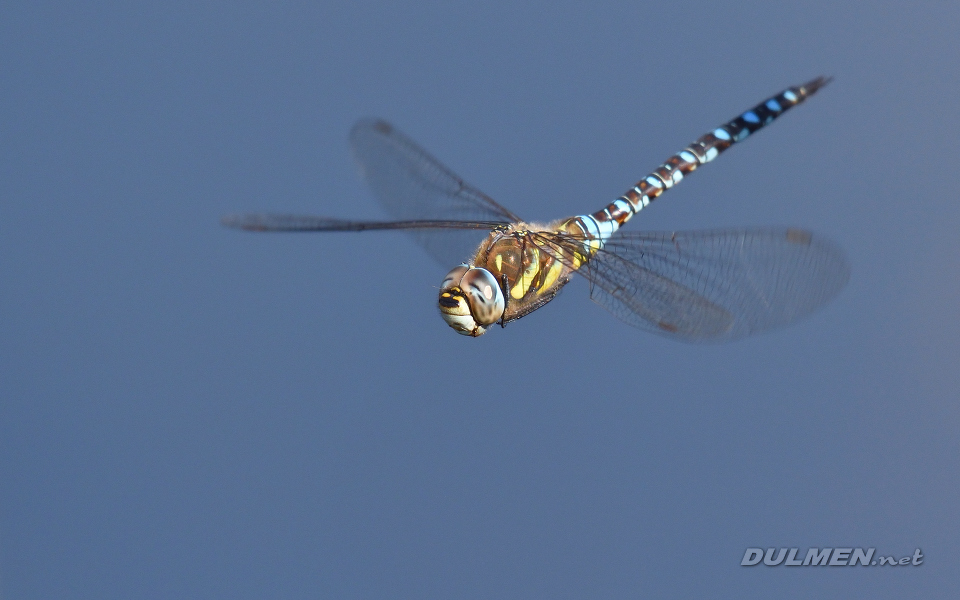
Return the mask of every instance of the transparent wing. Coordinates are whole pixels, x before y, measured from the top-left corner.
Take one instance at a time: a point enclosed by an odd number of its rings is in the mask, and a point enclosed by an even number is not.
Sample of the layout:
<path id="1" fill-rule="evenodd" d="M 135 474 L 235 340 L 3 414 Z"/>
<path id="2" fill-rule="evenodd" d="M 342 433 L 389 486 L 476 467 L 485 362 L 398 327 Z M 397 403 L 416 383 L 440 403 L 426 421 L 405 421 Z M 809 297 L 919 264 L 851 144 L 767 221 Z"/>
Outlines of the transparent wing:
<path id="1" fill-rule="evenodd" d="M 479 230 L 488 231 L 501 224 L 496 222 L 423 220 L 415 221 L 351 221 L 322 217 L 298 215 L 268 214 L 227 215 L 221 219 L 222 224 L 228 227 L 250 231 L 271 232 L 309 232 L 330 231 L 401 230 L 420 231 L 441 230 Z"/>
<path id="2" fill-rule="evenodd" d="M 837 295 L 849 279 L 850 271 L 841 249 L 831 242 L 802 230 L 786 228 L 759 228 L 753 229 L 663 233 L 623 232 L 609 240 L 604 248 L 577 272 L 590 281 L 592 299 L 623 321 L 636 327 L 685 341 L 721 341 L 735 339 L 788 324 L 814 311 Z M 569 256 L 581 242 L 568 236 L 548 235 L 540 237 Z"/>
<path id="3" fill-rule="evenodd" d="M 359 121 L 352 129 L 350 136 L 353 153 L 361 172 L 381 204 L 392 218 L 405 221 L 421 221 L 425 220 L 506 223 L 518 221 L 518 217 L 475 188 L 468 184 L 386 121 L 372 119 Z M 435 228 L 428 231 L 423 229 L 412 230 L 412 236 L 437 260 L 445 266 L 469 257 L 483 239 L 483 235 L 469 231 Z"/>

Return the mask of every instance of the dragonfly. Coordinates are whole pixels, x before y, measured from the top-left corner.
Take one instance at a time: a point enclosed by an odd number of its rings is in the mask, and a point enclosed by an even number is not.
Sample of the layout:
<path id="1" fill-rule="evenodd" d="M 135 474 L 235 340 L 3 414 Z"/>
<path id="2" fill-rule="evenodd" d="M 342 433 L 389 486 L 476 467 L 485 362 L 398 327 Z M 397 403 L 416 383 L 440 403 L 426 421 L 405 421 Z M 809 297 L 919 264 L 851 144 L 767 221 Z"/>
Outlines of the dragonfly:
<path id="1" fill-rule="evenodd" d="M 259 232 L 345 232 L 401 230 L 410 234 L 435 259 L 446 265 L 462 259 L 442 280 L 437 306 L 444 321 L 460 334 L 477 338 L 496 323 L 502 327 L 548 304 L 577 275 L 589 283 L 590 297 L 624 323 L 678 340 L 694 342 L 732 340 L 785 325 L 807 315 L 833 299 L 847 283 L 850 272 L 842 249 L 831 241 L 801 228 L 767 227 L 678 232 L 627 232 L 620 227 L 685 177 L 812 96 L 831 80 L 820 76 L 804 84 L 786 89 L 701 137 L 665 161 L 625 193 L 596 212 L 542 223 L 528 222 L 466 182 L 387 121 L 375 119 L 360 120 L 349 134 L 353 153 L 362 175 L 392 220 L 366 221 L 282 214 L 248 214 L 223 217 L 227 227 Z"/>

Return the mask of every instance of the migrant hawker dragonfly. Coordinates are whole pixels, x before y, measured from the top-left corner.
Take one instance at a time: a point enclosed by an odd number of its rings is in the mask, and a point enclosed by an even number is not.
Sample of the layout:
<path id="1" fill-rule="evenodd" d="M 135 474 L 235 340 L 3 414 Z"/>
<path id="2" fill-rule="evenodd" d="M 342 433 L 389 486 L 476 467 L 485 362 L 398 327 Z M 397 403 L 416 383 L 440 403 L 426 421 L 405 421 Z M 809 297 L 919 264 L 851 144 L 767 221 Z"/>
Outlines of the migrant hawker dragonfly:
<path id="1" fill-rule="evenodd" d="M 618 231 L 625 222 L 668 189 L 736 143 L 742 141 L 818 91 L 830 81 L 822 77 L 784 91 L 703 136 L 672 157 L 620 197 L 597 212 L 540 224 L 527 222 L 464 181 L 384 120 L 361 120 L 350 132 L 354 157 L 378 199 L 394 221 L 352 221 L 321 217 L 265 214 L 227 216 L 223 221 L 226 226 L 253 231 L 326 231 L 407 230 L 440 262 L 468 258 L 443 278 L 438 301 L 441 316 L 457 333 L 477 337 L 497 322 L 503 326 L 547 304 L 576 273 L 589 281 L 591 298 L 629 325 L 686 341 L 729 340 L 784 325 L 817 309 L 836 295 L 848 280 L 849 270 L 841 250 L 832 243 L 799 228 L 764 228 L 662 233 Z"/>

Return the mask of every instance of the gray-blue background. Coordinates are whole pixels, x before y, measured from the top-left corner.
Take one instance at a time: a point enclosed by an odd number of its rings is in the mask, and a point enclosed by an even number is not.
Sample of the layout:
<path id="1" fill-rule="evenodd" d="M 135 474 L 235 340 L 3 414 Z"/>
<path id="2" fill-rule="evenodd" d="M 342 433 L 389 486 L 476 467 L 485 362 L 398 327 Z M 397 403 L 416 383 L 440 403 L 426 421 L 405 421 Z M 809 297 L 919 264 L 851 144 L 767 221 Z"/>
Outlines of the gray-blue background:
<path id="1" fill-rule="evenodd" d="M 960 587 L 958 519 L 960 432 L 960 185 L 957 174 L 960 4 L 953 2 L 687 3 L 474 4 L 361 2 L 10 2 L 0 4 L 0 592 L 6 598 L 399 598 L 944 597 Z M 854 277 L 836 302 L 794 327 L 725 346 L 685 346 L 624 326 L 588 300 L 586 286 L 577 282 L 547 309 L 477 340 L 457 336 L 437 317 L 435 289 L 445 271 L 402 234 L 267 236 L 224 230 L 217 223 L 223 213 L 261 209 L 374 219 L 382 215 L 351 163 L 345 136 L 359 116 L 387 117 L 474 184 L 527 218 L 552 218 L 599 208 L 691 140 L 779 90 L 821 74 L 837 79 L 811 101 L 682 183 L 630 224 L 630 228 L 669 229 L 771 224 L 802 225 L 838 240 L 848 252 Z M 875 547 L 884 555 L 925 554 L 922 568 L 740 568 L 747 546 Z"/>

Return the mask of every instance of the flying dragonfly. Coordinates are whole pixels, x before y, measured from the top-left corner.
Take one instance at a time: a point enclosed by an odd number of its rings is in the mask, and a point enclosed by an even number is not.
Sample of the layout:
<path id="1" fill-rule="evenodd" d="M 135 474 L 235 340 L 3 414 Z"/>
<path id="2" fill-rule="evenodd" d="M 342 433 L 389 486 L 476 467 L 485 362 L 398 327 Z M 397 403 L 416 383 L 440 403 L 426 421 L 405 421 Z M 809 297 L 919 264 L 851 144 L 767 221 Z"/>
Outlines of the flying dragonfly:
<path id="1" fill-rule="evenodd" d="M 774 227 L 678 232 L 627 232 L 619 229 L 632 217 L 689 174 L 813 95 L 831 79 L 820 77 L 802 85 L 786 89 L 703 136 L 670 158 L 621 196 L 598 211 L 545 223 L 527 222 L 460 178 L 392 125 L 382 120 L 362 120 L 353 127 L 350 136 L 354 157 L 377 198 L 393 221 L 356 221 L 322 217 L 273 214 L 232 215 L 222 219 L 225 226 L 251 231 L 288 232 L 332 232 L 382 230 L 406 230 L 441 264 L 468 257 L 444 277 L 437 302 L 443 320 L 460 334 L 478 337 L 494 324 L 506 325 L 546 305 L 576 274 L 587 279 L 592 299 L 629 325 L 684 341 L 718 341 L 734 339 L 787 324 L 816 310 L 837 295 L 849 279 L 849 269 L 840 247 L 803 229 Z"/>

